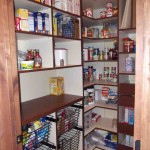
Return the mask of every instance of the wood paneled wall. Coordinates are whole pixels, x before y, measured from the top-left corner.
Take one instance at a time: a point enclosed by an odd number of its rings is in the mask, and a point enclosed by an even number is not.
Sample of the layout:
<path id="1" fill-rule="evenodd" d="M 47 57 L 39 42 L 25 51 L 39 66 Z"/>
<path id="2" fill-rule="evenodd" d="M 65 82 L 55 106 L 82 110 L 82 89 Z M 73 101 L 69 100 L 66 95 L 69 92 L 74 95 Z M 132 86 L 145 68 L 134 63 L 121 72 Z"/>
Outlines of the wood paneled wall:
<path id="1" fill-rule="evenodd" d="M 21 134 L 20 109 L 19 94 L 17 69 L 16 58 L 16 48 L 14 26 L 14 18 L 13 14 L 14 14 L 13 0 L 0 0 L 0 150 L 14 150 L 21 149 L 21 145 L 17 146 L 17 138 L 16 140 L 17 135 Z"/>
<path id="2" fill-rule="evenodd" d="M 149 136 L 150 134 L 150 85 L 150 8 L 150 0 L 137 0 L 137 11 L 136 9 L 137 17 L 137 40 L 136 38 L 137 46 L 136 65 L 136 95 L 135 100 L 136 98 L 135 105 L 135 132 L 134 130 L 135 136 L 135 140 L 139 139 L 140 141 L 141 139 L 141 150 L 149 150 L 150 148 Z"/>

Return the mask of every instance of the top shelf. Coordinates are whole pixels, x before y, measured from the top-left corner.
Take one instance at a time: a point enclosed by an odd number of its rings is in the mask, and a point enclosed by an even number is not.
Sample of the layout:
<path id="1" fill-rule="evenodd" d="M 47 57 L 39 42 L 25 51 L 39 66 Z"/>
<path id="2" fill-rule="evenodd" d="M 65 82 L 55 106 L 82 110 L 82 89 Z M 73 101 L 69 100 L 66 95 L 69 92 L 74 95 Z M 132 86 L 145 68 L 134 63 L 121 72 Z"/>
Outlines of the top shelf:
<path id="1" fill-rule="evenodd" d="M 24 125 L 35 120 L 44 116 L 55 112 L 63 108 L 73 104 L 82 100 L 83 97 L 81 96 L 72 95 L 66 94 L 62 94 L 64 95 L 56 96 L 51 96 L 49 95 L 45 96 L 35 99 L 25 102 L 21 103 L 21 105 L 22 125 Z"/>
<path id="2" fill-rule="evenodd" d="M 40 11 L 45 9 L 45 7 L 50 8 L 52 7 L 50 6 L 39 2 L 28 0 L 14 0 L 15 8 L 15 9 L 22 8 L 27 9 L 31 11 Z"/>
<path id="3" fill-rule="evenodd" d="M 92 8 L 94 10 L 102 8 L 105 8 L 106 7 L 106 3 L 109 2 L 110 2 L 110 0 L 82 0 L 82 4 L 83 10 L 88 8 Z M 118 0 L 111 0 L 112 3 L 114 3 L 112 4 L 117 6 L 117 4 Z"/>
<path id="4" fill-rule="evenodd" d="M 113 22 L 117 22 L 118 16 L 115 16 L 103 18 L 91 18 L 87 16 L 83 15 L 82 17 L 83 21 L 83 26 L 89 27 L 94 26 L 102 25 L 104 21 L 108 21 L 111 22 L 109 21 Z"/>

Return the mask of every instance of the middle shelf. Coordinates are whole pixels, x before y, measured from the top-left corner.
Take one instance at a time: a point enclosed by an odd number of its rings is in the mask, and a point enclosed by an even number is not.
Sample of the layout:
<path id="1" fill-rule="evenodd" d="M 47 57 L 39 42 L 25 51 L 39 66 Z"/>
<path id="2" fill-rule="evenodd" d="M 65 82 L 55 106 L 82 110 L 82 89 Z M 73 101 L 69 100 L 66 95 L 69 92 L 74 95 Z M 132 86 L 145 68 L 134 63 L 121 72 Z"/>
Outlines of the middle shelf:
<path id="1" fill-rule="evenodd" d="M 100 129 L 108 131 L 115 133 L 117 133 L 117 128 L 113 128 L 112 124 L 113 120 L 114 119 L 104 118 L 100 118 L 97 122 L 93 122 L 92 120 L 91 124 L 88 129 L 85 130 L 84 135 L 85 137 L 87 135 L 95 129 Z"/>

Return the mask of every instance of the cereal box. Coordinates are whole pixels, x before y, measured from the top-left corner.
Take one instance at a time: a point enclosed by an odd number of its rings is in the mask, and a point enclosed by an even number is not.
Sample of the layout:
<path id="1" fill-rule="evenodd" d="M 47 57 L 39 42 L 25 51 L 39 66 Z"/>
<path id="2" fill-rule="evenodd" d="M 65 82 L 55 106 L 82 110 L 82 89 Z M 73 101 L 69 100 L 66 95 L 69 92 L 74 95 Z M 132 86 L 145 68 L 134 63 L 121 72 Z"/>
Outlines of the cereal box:
<path id="1" fill-rule="evenodd" d="M 62 77 L 51 77 L 53 78 L 49 78 L 50 88 L 50 95 L 60 95 L 64 94 L 64 78 Z"/>

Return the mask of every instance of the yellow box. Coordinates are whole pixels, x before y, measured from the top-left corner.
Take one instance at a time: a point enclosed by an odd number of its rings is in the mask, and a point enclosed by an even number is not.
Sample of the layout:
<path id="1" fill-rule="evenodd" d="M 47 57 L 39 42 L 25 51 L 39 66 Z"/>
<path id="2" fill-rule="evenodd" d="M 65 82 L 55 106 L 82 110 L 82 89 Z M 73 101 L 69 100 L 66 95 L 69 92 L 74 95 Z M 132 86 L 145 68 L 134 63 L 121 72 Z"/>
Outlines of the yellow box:
<path id="1" fill-rule="evenodd" d="M 28 11 L 29 10 L 20 8 L 16 10 L 16 17 L 18 17 L 22 19 L 28 19 Z"/>
<path id="2" fill-rule="evenodd" d="M 64 78 L 62 77 L 51 77 L 53 78 L 49 78 L 50 88 L 50 95 L 60 95 L 64 94 Z"/>

